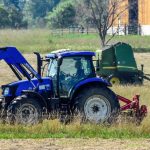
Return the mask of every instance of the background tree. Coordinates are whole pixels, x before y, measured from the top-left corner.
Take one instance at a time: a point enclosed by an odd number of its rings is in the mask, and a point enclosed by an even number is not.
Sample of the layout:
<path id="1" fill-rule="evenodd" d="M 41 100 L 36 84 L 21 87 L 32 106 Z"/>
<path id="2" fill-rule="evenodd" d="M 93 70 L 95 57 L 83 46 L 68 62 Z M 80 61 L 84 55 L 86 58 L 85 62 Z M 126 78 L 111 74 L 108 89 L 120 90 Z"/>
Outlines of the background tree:
<path id="1" fill-rule="evenodd" d="M 66 28 L 71 26 L 74 25 L 75 21 L 75 17 L 76 13 L 74 5 L 75 4 L 71 2 L 73 1 L 64 1 L 66 2 L 62 2 L 58 5 L 56 6 L 58 7 L 54 8 L 52 12 L 50 12 L 46 18 L 48 23 L 51 26 L 49 27 L 56 28 Z"/>
<path id="2" fill-rule="evenodd" d="M 9 16 L 9 12 L 8 14 L 7 10 L 5 10 L 1 5 L 0 8 L 0 28 L 3 28 L 11 26 L 10 25 Z"/>
<path id="3" fill-rule="evenodd" d="M 26 0 L 3 0 L 4 6 L 10 8 L 10 7 L 14 7 L 19 10 L 22 11 L 26 2 Z"/>
<path id="4" fill-rule="evenodd" d="M 30 26 L 41 27 L 45 27 L 46 23 L 45 20 L 45 16 L 47 16 L 48 12 L 52 11 L 52 9 L 61 1 L 59 0 L 29 0 L 31 1 L 27 1 L 25 5 L 24 11 L 25 17 L 28 21 Z"/>
<path id="5" fill-rule="evenodd" d="M 39 0 L 30 0 L 29 2 L 30 6 L 29 4 L 30 10 L 32 13 L 33 19 L 40 17 L 45 17 L 47 12 L 49 11 L 50 7 L 50 1 L 48 0 L 41 0 L 43 1 Z"/>
<path id="6" fill-rule="evenodd" d="M 27 28 L 27 23 L 24 19 L 23 14 L 21 10 L 17 8 L 13 5 L 6 6 L 1 3 L 0 8 L 0 28 L 18 28 L 16 29 L 21 28 Z"/>
<path id="7" fill-rule="evenodd" d="M 23 13 L 15 8 L 16 7 L 12 7 L 7 10 L 9 14 L 9 18 L 8 16 L 9 20 L 10 29 L 11 28 L 18 28 L 16 29 L 23 28 L 27 28 L 27 21 L 23 19 Z"/>
<path id="8" fill-rule="evenodd" d="M 7 12 L 8 16 L 7 18 L 5 15 L 5 20 L 7 20 L 7 21 L 6 25 L 5 23 L 2 24 L 4 28 L 23 28 L 25 27 L 26 29 L 27 25 L 27 21 L 24 20 L 23 7 L 24 9 L 25 0 L 3 0 L 3 4 L 2 8 Z M 3 13 L 4 15 L 4 10 Z M 3 19 L 4 21 L 4 18 Z"/>
<path id="9" fill-rule="evenodd" d="M 100 39 L 100 45 L 103 47 L 108 44 L 109 41 L 115 36 L 118 31 L 118 28 L 112 35 L 109 39 L 106 39 L 107 34 L 108 30 L 110 30 L 113 25 L 118 19 L 128 8 L 128 6 L 125 2 L 125 0 L 82 0 L 82 2 L 80 1 L 78 1 L 78 6 L 77 4 L 78 11 L 79 11 L 83 14 L 85 14 L 86 18 L 89 18 L 96 27 L 97 28 Z M 78 8 L 80 5 L 80 9 Z M 76 14 L 80 14 L 79 12 Z"/>

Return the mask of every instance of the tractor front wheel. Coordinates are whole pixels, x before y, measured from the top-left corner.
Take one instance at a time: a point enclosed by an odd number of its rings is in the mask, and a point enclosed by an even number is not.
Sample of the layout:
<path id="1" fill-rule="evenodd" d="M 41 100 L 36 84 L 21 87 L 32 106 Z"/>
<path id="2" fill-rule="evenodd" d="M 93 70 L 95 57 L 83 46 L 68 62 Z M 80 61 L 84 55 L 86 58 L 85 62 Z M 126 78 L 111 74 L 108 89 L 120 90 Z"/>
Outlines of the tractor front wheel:
<path id="1" fill-rule="evenodd" d="M 81 116 L 83 121 L 88 121 L 92 123 L 107 123 L 111 124 L 118 115 L 119 109 L 120 111 L 120 106 L 117 98 L 115 94 L 109 89 L 105 87 L 101 88 L 91 87 L 93 88 L 85 89 L 78 97 L 78 106 L 80 113 Z"/>
<path id="2" fill-rule="evenodd" d="M 11 124 L 19 124 L 30 125 L 39 123 L 42 119 L 42 109 L 40 105 L 35 99 L 26 97 L 27 96 L 22 96 L 20 97 L 19 97 L 13 100 L 9 106 L 8 105 L 7 114 L 7 122 Z"/>

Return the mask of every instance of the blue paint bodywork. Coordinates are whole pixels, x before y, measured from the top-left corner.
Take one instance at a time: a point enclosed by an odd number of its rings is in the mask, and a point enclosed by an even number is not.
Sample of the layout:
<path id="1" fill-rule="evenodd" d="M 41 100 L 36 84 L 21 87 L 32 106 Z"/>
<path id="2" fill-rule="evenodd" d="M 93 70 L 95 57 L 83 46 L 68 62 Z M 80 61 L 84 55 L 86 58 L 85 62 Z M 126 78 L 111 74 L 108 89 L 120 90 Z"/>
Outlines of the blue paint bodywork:
<path id="1" fill-rule="evenodd" d="M 98 83 L 96 84 L 107 86 L 111 86 L 111 84 L 107 81 L 106 80 L 101 78 L 96 77 L 94 78 L 90 78 L 83 80 L 74 86 L 73 89 L 71 89 L 69 93 L 69 97 L 71 97 L 76 90 L 85 85 L 93 83 Z"/>
<path id="2" fill-rule="evenodd" d="M 17 86 L 17 88 L 15 92 L 15 97 L 20 96 L 22 91 L 25 90 L 34 90 L 34 86 L 33 85 L 30 81 L 26 80 L 22 80 L 20 81 L 13 82 L 4 86 L 7 87 L 11 87 L 9 88 L 13 87 L 12 88 Z M 42 93 L 44 90 L 44 92 L 48 91 L 52 91 L 52 81 L 50 77 L 44 77 L 46 78 L 42 78 L 42 82 L 39 83 L 39 82 L 36 78 L 32 79 L 32 81 L 37 88 L 38 86 L 38 93 Z M 11 94 L 11 90 L 10 93 L 7 93 L 9 94 L 4 96 L 12 96 Z"/>
<path id="3" fill-rule="evenodd" d="M 51 54 L 46 55 L 46 58 L 52 58 L 65 57 L 80 56 L 92 56 L 90 57 L 95 56 L 95 53 L 94 52 L 84 51 L 71 51 L 67 50 L 65 51 L 66 50 L 58 52 L 56 50 L 56 54 L 55 52 L 49 53 Z"/>
<path id="4" fill-rule="evenodd" d="M 29 79 L 30 78 L 31 78 L 29 73 L 27 72 L 29 71 L 34 74 L 37 79 L 41 79 L 40 75 L 36 72 L 33 68 L 22 55 L 15 47 L 6 47 L 4 48 L 0 48 L 0 60 L 4 59 L 3 60 L 9 65 L 12 65 L 14 67 L 24 76 Z M 26 66 L 26 70 L 22 69 L 22 66 L 20 65 L 24 65 L 25 68 Z"/>
<path id="5" fill-rule="evenodd" d="M 4 48 L 0 48 L 0 60 L 3 59 L 9 64 L 13 64 L 17 66 L 16 64 L 18 63 L 23 64 L 28 62 L 26 60 L 19 51 L 14 47 L 6 47 Z"/>
<path id="6" fill-rule="evenodd" d="M 105 80 L 101 78 L 95 78 L 97 77 L 93 78 L 89 78 L 84 80 L 80 82 L 75 86 L 75 90 L 79 88 L 81 86 L 88 83 L 94 83 L 92 82 L 102 83 L 106 86 L 111 86 L 111 84 Z"/>

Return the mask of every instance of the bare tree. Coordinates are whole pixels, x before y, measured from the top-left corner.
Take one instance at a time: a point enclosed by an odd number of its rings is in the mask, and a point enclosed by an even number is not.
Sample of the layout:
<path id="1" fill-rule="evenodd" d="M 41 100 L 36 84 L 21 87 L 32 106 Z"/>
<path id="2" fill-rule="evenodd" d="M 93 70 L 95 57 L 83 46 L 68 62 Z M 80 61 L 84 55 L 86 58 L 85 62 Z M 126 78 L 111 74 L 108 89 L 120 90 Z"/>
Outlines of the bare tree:
<path id="1" fill-rule="evenodd" d="M 116 35 L 119 29 L 119 25 L 117 28 L 115 32 L 107 39 L 106 38 L 108 31 L 109 30 L 110 30 L 120 17 L 120 16 L 124 14 L 128 8 L 128 5 L 127 0 L 82 0 L 82 4 L 81 1 L 81 0 L 80 1 L 78 7 L 78 14 L 79 12 L 83 18 L 83 15 L 81 14 L 86 14 L 84 15 L 89 17 L 87 18 L 91 18 L 92 21 L 95 25 L 98 31 L 98 32 L 100 39 L 100 45 L 103 47 L 108 44 L 111 39 Z M 80 9 L 80 12 L 79 11 Z"/>

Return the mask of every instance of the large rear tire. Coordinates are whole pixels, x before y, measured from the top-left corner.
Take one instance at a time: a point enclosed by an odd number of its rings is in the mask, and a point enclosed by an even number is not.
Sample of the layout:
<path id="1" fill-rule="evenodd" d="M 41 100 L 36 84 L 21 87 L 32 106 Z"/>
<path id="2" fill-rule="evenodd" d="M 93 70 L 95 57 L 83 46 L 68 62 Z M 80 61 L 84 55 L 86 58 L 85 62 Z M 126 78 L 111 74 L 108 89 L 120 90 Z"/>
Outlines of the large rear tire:
<path id="1" fill-rule="evenodd" d="M 77 96 L 78 98 L 78 108 L 80 112 L 81 117 L 83 121 L 87 121 L 93 123 L 106 123 L 110 124 L 115 120 L 119 113 L 120 107 L 118 100 L 116 96 L 109 88 L 105 87 L 101 88 L 97 87 L 90 87 L 92 88 L 85 89 Z"/>
<path id="2" fill-rule="evenodd" d="M 40 122 L 41 122 L 42 118 L 42 107 L 40 105 L 35 99 L 26 97 L 27 96 L 20 96 L 22 97 L 18 97 L 12 101 L 8 107 L 7 112 L 7 122 L 11 124 L 18 124 L 31 125 L 36 124 Z"/>

